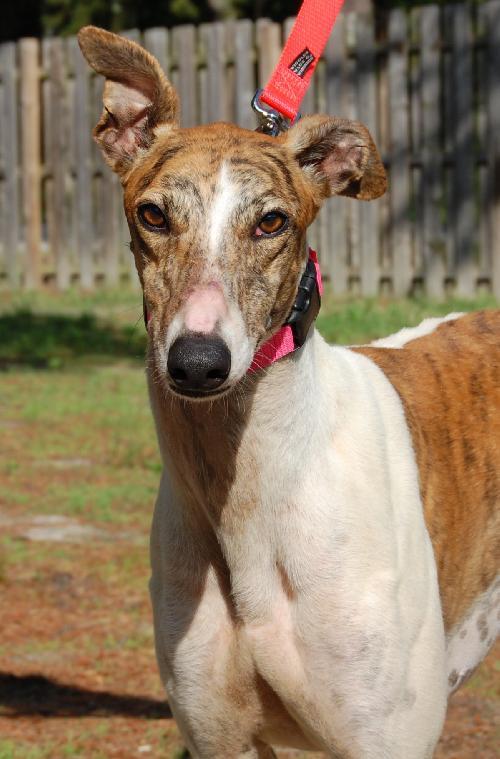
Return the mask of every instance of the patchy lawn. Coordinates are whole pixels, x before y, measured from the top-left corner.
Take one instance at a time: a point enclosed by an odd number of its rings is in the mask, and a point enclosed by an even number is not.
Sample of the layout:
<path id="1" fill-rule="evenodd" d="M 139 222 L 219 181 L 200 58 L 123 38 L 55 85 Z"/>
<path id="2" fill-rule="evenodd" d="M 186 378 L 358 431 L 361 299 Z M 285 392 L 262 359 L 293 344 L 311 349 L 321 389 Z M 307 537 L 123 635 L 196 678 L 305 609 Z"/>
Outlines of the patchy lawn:
<path id="1" fill-rule="evenodd" d="M 148 565 L 147 535 L 160 469 L 146 393 L 143 365 L 144 340 L 140 296 L 135 292 L 89 296 L 72 293 L 62 297 L 13 295 L 6 299 L 0 318 L 0 533 L 0 759 L 25 759 L 182 757 L 182 744 L 161 690 L 155 664 L 151 615 L 147 593 Z M 498 644 L 476 675 L 453 699 L 437 759 L 495 759 L 500 735 L 500 648 Z M 319 325 L 329 338 L 344 342 L 365 341 L 418 321 L 426 315 L 462 309 L 466 304 L 455 303 L 438 306 L 423 301 L 383 302 L 357 300 L 334 305 L 328 297 Z"/>

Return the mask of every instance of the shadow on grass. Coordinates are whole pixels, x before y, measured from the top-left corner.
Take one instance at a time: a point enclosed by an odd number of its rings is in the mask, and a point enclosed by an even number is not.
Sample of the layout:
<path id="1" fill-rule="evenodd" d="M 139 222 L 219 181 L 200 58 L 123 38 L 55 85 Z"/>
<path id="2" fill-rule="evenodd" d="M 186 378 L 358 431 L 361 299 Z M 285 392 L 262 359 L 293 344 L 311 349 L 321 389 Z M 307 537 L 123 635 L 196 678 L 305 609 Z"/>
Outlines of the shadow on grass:
<path id="1" fill-rule="evenodd" d="M 102 717 L 121 716 L 149 719 L 171 718 L 172 715 L 167 703 L 155 699 L 116 694 L 105 691 L 95 691 L 61 683 L 40 675 L 29 675 L 19 676 L 0 671 L 0 716 L 17 717 L 36 715 L 48 717 L 75 717 L 98 716 Z"/>
<path id="2" fill-rule="evenodd" d="M 74 360 L 92 357 L 98 360 L 109 358 L 125 358 L 143 361 L 146 342 L 145 332 L 141 321 L 135 326 L 116 326 L 91 314 L 72 315 L 36 314 L 29 310 L 24 309 L 0 315 L 0 369 L 6 369 L 12 366 L 27 366 L 35 368 L 59 368 Z"/>

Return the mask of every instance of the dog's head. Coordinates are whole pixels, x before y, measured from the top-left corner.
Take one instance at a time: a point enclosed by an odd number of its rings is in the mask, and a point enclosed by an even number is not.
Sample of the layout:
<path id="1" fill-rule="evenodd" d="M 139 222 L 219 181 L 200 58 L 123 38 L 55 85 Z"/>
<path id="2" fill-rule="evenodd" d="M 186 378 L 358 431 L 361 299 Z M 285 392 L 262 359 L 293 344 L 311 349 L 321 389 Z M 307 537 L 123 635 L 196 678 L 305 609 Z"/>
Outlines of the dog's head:
<path id="1" fill-rule="evenodd" d="M 178 98 L 156 59 L 137 44 L 95 27 L 85 27 L 79 34 L 79 44 L 89 64 L 106 78 L 103 100 L 105 109 L 93 133 L 110 167 L 120 175 L 136 264 L 144 292 L 149 318 L 150 355 L 156 377 L 175 393 L 192 397 L 211 397 L 229 390 L 246 374 L 256 349 L 281 327 L 289 314 L 306 260 L 305 233 L 326 196 L 341 195 L 367 200 L 381 196 L 387 187 L 384 168 L 367 128 L 356 122 L 324 116 L 305 117 L 278 139 L 223 123 L 182 130 L 178 125 Z"/>

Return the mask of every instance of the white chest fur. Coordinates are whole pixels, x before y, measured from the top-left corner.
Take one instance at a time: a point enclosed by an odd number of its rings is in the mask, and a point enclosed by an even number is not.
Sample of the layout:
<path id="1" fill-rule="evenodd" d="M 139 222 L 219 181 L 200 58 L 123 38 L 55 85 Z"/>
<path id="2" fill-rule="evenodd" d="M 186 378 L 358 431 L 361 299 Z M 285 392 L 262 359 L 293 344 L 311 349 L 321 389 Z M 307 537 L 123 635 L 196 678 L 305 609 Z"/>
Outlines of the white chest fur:
<path id="1" fill-rule="evenodd" d="M 364 357 L 344 349 L 331 349 L 317 336 L 307 347 L 308 359 L 293 370 L 296 380 L 283 395 L 283 383 L 270 384 L 253 400 L 252 418 L 239 445 L 238 456 L 250 457 L 254 479 L 250 494 L 235 476 L 221 520 L 213 527 L 230 575 L 232 603 L 243 626 L 233 630 L 228 614 L 221 615 L 221 603 L 197 603 L 202 612 L 197 632 L 194 618 L 188 634 L 189 644 L 166 645 L 170 673 L 185 671 L 182 653 L 189 660 L 192 706 L 198 697 L 192 689 L 192 668 L 206 672 L 206 665 L 196 658 L 214 658 L 206 633 L 222 623 L 224 640 L 232 634 L 243 641 L 254 667 L 314 745 L 342 756 L 423 758 L 439 734 L 445 709 L 444 635 L 433 552 L 423 519 L 416 466 L 401 402 L 382 372 Z M 180 494 L 164 489 L 157 504 L 153 540 L 153 599 L 158 640 L 165 640 L 164 630 L 176 627 L 176 607 L 184 603 L 166 583 L 189 552 L 190 536 L 184 535 L 183 555 L 178 555 Z M 170 675 L 169 687 L 184 704 L 183 684 Z"/>

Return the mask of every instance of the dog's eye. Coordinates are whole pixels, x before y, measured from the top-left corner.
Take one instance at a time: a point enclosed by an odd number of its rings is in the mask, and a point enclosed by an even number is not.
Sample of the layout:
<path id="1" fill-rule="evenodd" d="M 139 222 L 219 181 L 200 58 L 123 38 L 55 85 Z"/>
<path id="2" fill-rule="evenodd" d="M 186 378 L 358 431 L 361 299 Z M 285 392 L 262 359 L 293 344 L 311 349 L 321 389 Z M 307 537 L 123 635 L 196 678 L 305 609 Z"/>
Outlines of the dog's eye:
<path id="1" fill-rule="evenodd" d="M 273 236 L 284 228 L 288 220 L 285 214 L 275 211 L 266 214 L 260 221 L 255 231 L 255 236 Z"/>
<path id="2" fill-rule="evenodd" d="M 155 230 L 163 230 L 167 228 L 167 221 L 165 216 L 161 209 L 154 204 L 143 204 L 138 209 L 138 214 L 141 221 L 147 228 Z"/>

